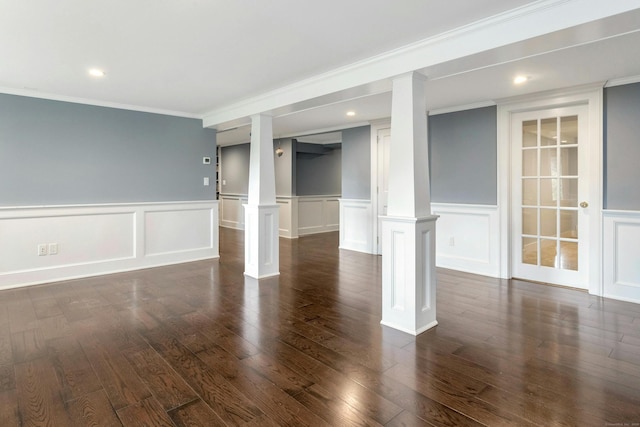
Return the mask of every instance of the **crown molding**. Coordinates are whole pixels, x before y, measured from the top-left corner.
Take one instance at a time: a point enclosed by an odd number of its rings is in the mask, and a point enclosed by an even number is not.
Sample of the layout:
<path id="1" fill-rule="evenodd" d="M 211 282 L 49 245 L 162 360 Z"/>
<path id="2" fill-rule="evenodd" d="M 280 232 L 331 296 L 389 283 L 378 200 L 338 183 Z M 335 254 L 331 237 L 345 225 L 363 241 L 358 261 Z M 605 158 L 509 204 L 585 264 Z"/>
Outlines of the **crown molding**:
<path id="1" fill-rule="evenodd" d="M 618 86 L 630 84 L 639 83 L 640 81 L 640 75 L 635 75 L 637 76 L 631 76 L 622 78 L 614 79 L 607 81 L 605 85 L 604 86 L 605 88 Z"/>
<path id="2" fill-rule="evenodd" d="M 0 87 L 0 93 L 3 94 L 42 99 L 63 102 L 87 105 L 110 108 L 148 113 L 201 120 L 203 116 L 198 114 L 194 114 L 178 111 L 153 108 L 134 105 L 111 102 L 77 97 L 65 96 L 56 94 L 41 92 L 36 90 L 11 88 L 7 87 Z"/>
<path id="3" fill-rule="evenodd" d="M 462 105 L 444 108 L 428 111 L 428 115 L 431 116 L 462 111 L 494 106 L 497 104 L 493 101 L 483 101 L 480 102 Z"/>

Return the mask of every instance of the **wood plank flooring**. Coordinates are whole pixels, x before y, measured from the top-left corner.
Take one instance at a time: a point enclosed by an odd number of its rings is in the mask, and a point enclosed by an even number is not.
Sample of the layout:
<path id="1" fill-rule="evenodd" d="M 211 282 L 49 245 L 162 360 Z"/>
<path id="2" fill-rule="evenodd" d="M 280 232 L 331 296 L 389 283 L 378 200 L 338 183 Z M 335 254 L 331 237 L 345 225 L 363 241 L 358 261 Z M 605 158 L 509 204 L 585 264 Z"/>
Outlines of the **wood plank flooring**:
<path id="1" fill-rule="evenodd" d="M 221 228 L 220 259 L 25 288 L 0 292 L 0 426 L 202 426 L 245 425 L 268 426 L 349 426 L 354 425 L 417 426 L 640 426 L 640 305 L 597 298 L 580 291 L 513 280 L 499 280 L 446 270 L 438 270 L 437 306 L 439 326 L 415 338 L 380 325 L 381 301 L 380 257 L 339 250 L 337 232 L 280 241 L 281 277 L 257 282 L 243 278 L 243 233 Z"/>

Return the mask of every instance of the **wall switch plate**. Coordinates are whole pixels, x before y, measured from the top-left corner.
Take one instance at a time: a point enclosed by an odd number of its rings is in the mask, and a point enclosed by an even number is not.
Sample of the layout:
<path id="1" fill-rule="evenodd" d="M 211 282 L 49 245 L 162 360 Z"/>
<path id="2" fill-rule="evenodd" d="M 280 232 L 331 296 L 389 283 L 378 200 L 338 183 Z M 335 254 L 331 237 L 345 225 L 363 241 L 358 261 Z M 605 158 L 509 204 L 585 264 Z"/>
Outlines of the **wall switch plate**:
<path id="1" fill-rule="evenodd" d="M 48 251 L 49 255 L 57 255 L 58 253 L 58 244 L 56 243 L 50 243 L 48 246 Z"/>
<path id="2" fill-rule="evenodd" d="M 204 177 L 204 178 L 203 182 L 204 186 L 209 186 L 210 184 L 209 177 Z"/>
<path id="3" fill-rule="evenodd" d="M 203 157 L 203 164 L 211 164 L 211 158 L 209 157 Z"/>
<path id="4" fill-rule="evenodd" d="M 45 244 L 38 244 L 37 248 L 38 250 L 38 256 L 46 256 L 48 253 L 47 245 Z"/>

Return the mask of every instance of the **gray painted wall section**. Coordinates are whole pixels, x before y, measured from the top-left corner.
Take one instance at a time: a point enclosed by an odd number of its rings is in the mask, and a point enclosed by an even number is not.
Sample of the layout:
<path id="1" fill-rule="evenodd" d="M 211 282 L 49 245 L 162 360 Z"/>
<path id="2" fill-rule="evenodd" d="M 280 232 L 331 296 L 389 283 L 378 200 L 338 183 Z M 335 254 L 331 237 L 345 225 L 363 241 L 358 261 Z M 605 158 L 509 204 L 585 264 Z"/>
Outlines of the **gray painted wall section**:
<path id="1" fill-rule="evenodd" d="M 603 205 L 605 209 L 620 210 L 640 210 L 640 83 L 606 88 L 604 92 L 604 99 L 605 103 L 604 114 L 604 198 Z"/>
<path id="2" fill-rule="evenodd" d="M 324 154 L 318 155 L 313 155 L 298 153 L 296 161 L 296 187 L 298 196 L 325 195 L 341 195 L 341 170 L 342 166 L 341 157 L 341 149 L 334 149 Z"/>
<path id="3" fill-rule="evenodd" d="M 222 194 L 240 194 L 244 195 L 248 194 L 249 171 L 250 159 L 250 143 L 221 147 L 221 164 Z M 291 139 L 284 139 L 280 140 L 274 140 L 274 162 L 276 186 L 276 195 L 287 197 L 295 195 L 295 179 L 291 178 L 295 175 L 295 141 Z M 285 151 L 280 158 L 275 155 L 275 149 L 280 146 Z"/>
<path id="4" fill-rule="evenodd" d="M 216 160 L 216 131 L 202 128 L 201 120 L 191 119 L 10 95 L 0 94 L 0 206 L 15 206 L 206 200 L 215 200 L 215 160 L 209 165 L 203 165 L 202 157 L 206 156 Z M 202 180 L 209 175 L 211 186 L 205 187 Z"/>
<path id="5" fill-rule="evenodd" d="M 431 198 L 432 202 L 493 205 L 497 205 L 497 107 L 487 107 L 438 115 L 429 117 L 429 155 L 431 183 Z"/>
<path id="6" fill-rule="evenodd" d="M 221 192 L 227 194 L 241 194 L 246 195 L 248 192 L 249 168 L 250 150 L 250 144 L 237 145 L 221 147 Z"/>
<path id="7" fill-rule="evenodd" d="M 370 126 L 365 126 L 361 127 L 342 130 L 342 198 L 350 199 L 371 200 L 371 187 L 370 183 L 371 177 L 371 130 Z"/>
<path id="8" fill-rule="evenodd" d="M 289 139 L 280 139 L 274 141 L 274 154 L 276 148 L 280 147 L 284 151 L 281 157 L 274 156 L 275 175 L 276 185 L 276 195 L 286 197 L 296 195 L 296 181 L 294 178 L 296 174 L 295 148 L 296 144 L 295 140 Z"/>

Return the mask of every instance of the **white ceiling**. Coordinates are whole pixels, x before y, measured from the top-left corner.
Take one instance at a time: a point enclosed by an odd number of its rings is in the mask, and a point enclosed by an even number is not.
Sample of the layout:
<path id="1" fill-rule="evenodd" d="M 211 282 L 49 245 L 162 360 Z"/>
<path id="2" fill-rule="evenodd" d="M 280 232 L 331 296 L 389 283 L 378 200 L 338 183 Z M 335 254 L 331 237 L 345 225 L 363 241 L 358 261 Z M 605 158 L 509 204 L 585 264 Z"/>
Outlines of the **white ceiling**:
<path id="1" fill-rule="evenodd" d="M 493 17 L 536 6 L 540 10 L 573 6 L 604 7 L 591 0 L 327 0 L 320 2 L 297 0 L 111 0 L 104 2 L 81 0 L 0 0 L 0 92 L 89 103 L 200 118 L 244 100 L 250 100 L 323 74 L 400 50 L 403 46 L 429 39 L 447 37 L 452 31 L 489 22 Z M 555 22 L 541 22 L 539 27 L 562 28 L 503 45 L 494 39 L 492 49 L 481 50 L 449 60 L 431 60 L 428 67 L 415 67 L 429 77 L 427 88 L 428 108 L 434 110 L 494 100 L 521 94 L 640 75 L 640 9 L 630 5 L 624 13 L 595 20 L 585 16 L 582 23 L 565 28 Z M 390 84 L 387 78 L 348 90 L 332 93 L 314 103 L 279 108 L 274 121 L 274 136 L 292 136 L 348 127 L 390 115 Z M 241 126 L 234 130 L 219 133 L 218 142 L 224 144 L 247 142 L 249 129 Z M 247 122 L 240 115 L 215 127 L 222 131 Z M 510 82 L 517 72 L 533 77 L 526 85 L 516 87 Z M 102 67 L 108 75 L 100 80 L 87 76 L 87 68 Z M 634 4 L 628 0 L 616 0 L 616 6 Z M 354 110 L 357 116 L 347 117 L 345 111 Z"/>

